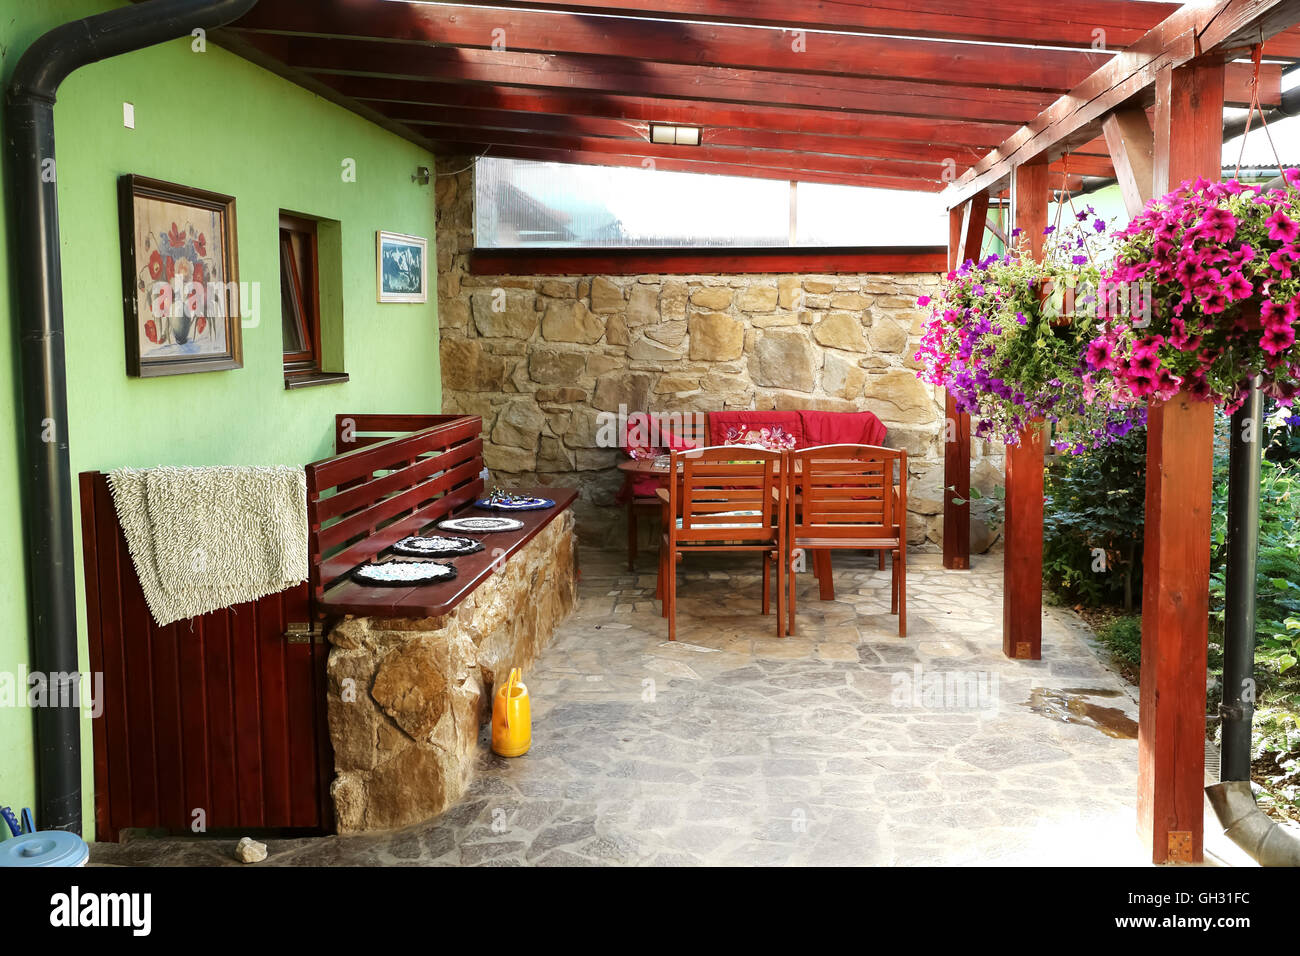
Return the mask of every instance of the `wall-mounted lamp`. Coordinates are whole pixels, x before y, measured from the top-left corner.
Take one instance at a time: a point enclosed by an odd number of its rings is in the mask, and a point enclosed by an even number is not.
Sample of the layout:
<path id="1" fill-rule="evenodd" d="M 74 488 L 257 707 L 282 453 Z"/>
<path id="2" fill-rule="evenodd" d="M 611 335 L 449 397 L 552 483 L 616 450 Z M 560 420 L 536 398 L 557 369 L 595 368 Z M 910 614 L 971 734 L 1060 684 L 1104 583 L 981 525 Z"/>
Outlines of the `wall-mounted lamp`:
<path id="1" fill-rule="evenodd" d="M 420 185 L 428 185 L 431 180 L 431 172 L 428 166 L 418 166 L 415 174 L 411 176 L 412 181 Z"/>
<path id="2" fill-rule="evenodd" d="M 702 132 L 700 127 L 685 126 L 657 123 L 650 123 L 650 142 L 657 144 L 692 146 L 699 146 L 701 142 Z"/>

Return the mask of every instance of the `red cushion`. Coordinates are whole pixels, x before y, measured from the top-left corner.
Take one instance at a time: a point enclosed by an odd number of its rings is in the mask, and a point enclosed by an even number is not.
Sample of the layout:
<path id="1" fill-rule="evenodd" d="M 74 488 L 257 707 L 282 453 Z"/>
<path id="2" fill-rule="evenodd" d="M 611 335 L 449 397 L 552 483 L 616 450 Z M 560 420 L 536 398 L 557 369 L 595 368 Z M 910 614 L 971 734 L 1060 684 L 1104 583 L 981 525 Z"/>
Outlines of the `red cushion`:
<path id="1" fill-rule="evenodd" d="M 872 412 L 830 412 L 805 410 L 798 413 L 801 417 L 805 442 L 799 447 L 811 447 L 834 444 L 860 444 L 881 446 L 886 436 L 886 427 Z"/>
<path id="2" fill-rule="evenodd" d="M 680 434 L 671 427 L 673 420 L 659 421 L 653 416 L 646 416 L 646 413 L 637 413 L 640 417 L 635 420 L 630 415 L 624 437 L 624 451 L 631 456 L 634 446 L 642 450 L 660 453 L 662 449 L 684 450 L 697 447 L 698 443 Z"/>
<path id="3" fill-rule="evenodd" d="M 751 411 L 733 411 L 711 412 L 708 417 L 709 437 L 710 444 L 716 446 L 727 444 L 727 434 L 733 429 L 738 429 L 744 432 L 757 431 L 763 428 L 779 428 L 795 438 L 796 448 L 803 447 L 805 443 L 803 423 L 799 411 L 753 410 Z"/>

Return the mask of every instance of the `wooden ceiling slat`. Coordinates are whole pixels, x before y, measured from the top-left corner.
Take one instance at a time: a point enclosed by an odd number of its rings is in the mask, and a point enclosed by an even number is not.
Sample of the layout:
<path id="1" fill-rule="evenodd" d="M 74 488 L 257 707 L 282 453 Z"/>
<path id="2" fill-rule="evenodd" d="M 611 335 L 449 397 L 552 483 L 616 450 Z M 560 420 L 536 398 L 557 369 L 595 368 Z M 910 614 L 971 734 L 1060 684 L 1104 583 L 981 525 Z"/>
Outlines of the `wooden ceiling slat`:
<path id="1" fill-rule="evenodd" d="M 1109 50 L 1126 49 L 1179 9 L 1180 3 L 1134 2 L 1130 0 L 1076 0 L 1066 3 L 1026 0 L 775 0 L 569 0 L 557 3 L 546 0 L 459 0 L 464 5 L 491 8 L 507 7 L 657 19 L 662 18 L 807 30 L 825 30 L 914 37 L 1091 48 L 1101 43 Z M 1300 29 L 1290 28 L 1270 38 L 1264 49 L 1269 56 L 1300 59 Z"/>
<path id="2" fill-rule="evenodd" d="M 662 63 L 907 80 L 940 84 L 1060 92 L 1071 88 L 1115 55 L 1107 51 L 1034 48 L 809 31 L 797 37 L 780 30 L 727 25 L 581 15 L 572 13 L 480 8 L 474 6 L 387 2 L 359 6 L 339 0 L 320 0 L 309 5 L 293 0 L 262 0 L 236 25 L 242 29 L 306 36 L 399 40 L 481 50 L 609 56 Z"/>
<path id="3" fill-rule="evenodd" d="M 653 166 L 659 170 L 787 180 L 938 193 L 943 184 L 924 180 L 905 179 L 867 174 L 848 175 L 819 170 L 755 166 L 671 158 L 655 160 Z M 528 146 L 450 142 L 445 143 L 435 140 L 433 146 L 444 146 L 447 154 L 485 154 L 498 157 L 528 159 L 536 161 L 591 165 L 624 166 L 646 168 L 646 158 L 641 156 Z"/>
<path id="4" fill-rule="evenodd" d="M 989 149 L 1017 130 L 1013 124 L 939 119 L 721 103 L 700 99 L 668 99 L 627 95 L 606 95 L 546 89 L 528 89 L 367 77 L 323 76 L 318 78 L 344 96 L 383 109 L 385 103 L 480 108 L 563 115 L 603 117 L 646 123 L 650 121 L 704 126 L 711 129 L 761 129 L 782 132 L 821 134 L 910 142 L 937 142 Z"/>
<path id="5" fill-rule="evenodd" d="M 422 128 L 428 137 L 439 138 L 442 127 L 466 129 L 568 134 L 612 138 L 631 148 L 649 143 L 648 124 L 600 117 L 566 116 L 529 112 L 404 104 L 375 104 L 384 113 L 399 123 Z M 704 127 L 701 145 L 717 148 L 776 150 L 803 153 L 861 157 L 938 165 L 949 159 L 958 169 L 964 169 L 983 155 L 977 150 L 955 144 L 933 144 L 870 140 L 859 137 L 820 135 L 756 129 L 739 129 Z"/>
<path id="6" fill-rule="evenodd" d="M 533 147 L 564 151 L 598 154 L 634 155 L 653 162 L 656 166 L 663 160 L 686 159 L 695 162 L 753 167 L 771 167 L 786 171 L 822 172 L 843 175 L 870 175 L 886 177 L 902 183 L 926 183 L 943 186 L 945 167 L 939 162 L 913 162 L 862 157 L 804 153 L 764 149 L 740 149 L 704 146 L 686 148 L 627 140 L 559 133 L 441 127 L 428 135 L 430 139 L 445 143 Z"/>
<path id="7" fill-rule="evenodd" d="M 793 172 L 890 183 L 890 188 L 935 188 L 965 169 L 952 194 L 962 194 L 1029 148 L 1053 160 L 1069 151 L 1071 177 L 1113 174 L 1098 118 L 1111 100 L 1146 100 L 1150 72 L 1199 51 L 1199 39 L 1239 55 L 1261 17 L 1268 32 L 1288 27 L 1294 0 L 1235 0 L 1179 12 L 1142 33 L 1167 5 L 1086 0 L 1061 10 L 1019 0 L 883 0 L 674 0 L 549 3 L 406 3 L 375 0 L 263 0 L 247 18 L 217 36 L 238 51 L 424 145 L 437 140 L 455 149 L 530 149 L 556 155 L 653 159 L 783 178 Z M 704 126 L 702 148 L 666 147 L 647 143 L 650 121 Z M 1106 50 L 1129 47 L 1125 54 L 993 45 L 995 40 L 1081 46 L 1083 28 L 1106 30 Z M 1228 64 L 1224 99 L 1242 104 L 1250 94 L 1248 63 Z M 1280 100 L 1280 65 L 1265 63 L 1261 78 L 1265 106 Z M 776 25 L 824 31 L 796 37 L 789 29 L 754 29 Z M 1280 34 L 1265 45 L 1273 55 L 1289 41 Z M 939 42 L 897 38 L 903 34 L 940 38 Z"/>
<path id="8" fill-rule="evenodd" d="M 1054 98 L 1047 94 L 1013 90 L 994 90 L 965 86 L 942 86 L 893 80 L 778 73 L 619 60 L 611 57 L 566 56 L 425 47 L 409 44 L 303 38 L 283 39 L 285 63 L 296 69 L 321 74 L 356 74 L 656 96 L 711 99 L 726 102 L 1024 123 L 1036 115 Z M 245 33 L 241 36 L 260 46 L 266 35 Z"/>

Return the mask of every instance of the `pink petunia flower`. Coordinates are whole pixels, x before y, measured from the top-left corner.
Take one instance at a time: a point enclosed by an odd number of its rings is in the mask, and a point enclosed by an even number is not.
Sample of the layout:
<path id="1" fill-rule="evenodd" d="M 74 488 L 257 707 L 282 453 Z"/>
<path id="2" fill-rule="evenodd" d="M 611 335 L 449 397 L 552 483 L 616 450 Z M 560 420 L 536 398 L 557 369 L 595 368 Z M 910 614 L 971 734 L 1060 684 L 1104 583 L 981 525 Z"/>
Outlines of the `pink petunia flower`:
<path id="1" fill-rule="evenodd" d="M 1275 209 L 1274 213 L 1264 222 L 1269 228 L 1269 239 L 1286 243 L 1293 243 L 1300 234 L 1300 227 L 1280 209 Z"/>

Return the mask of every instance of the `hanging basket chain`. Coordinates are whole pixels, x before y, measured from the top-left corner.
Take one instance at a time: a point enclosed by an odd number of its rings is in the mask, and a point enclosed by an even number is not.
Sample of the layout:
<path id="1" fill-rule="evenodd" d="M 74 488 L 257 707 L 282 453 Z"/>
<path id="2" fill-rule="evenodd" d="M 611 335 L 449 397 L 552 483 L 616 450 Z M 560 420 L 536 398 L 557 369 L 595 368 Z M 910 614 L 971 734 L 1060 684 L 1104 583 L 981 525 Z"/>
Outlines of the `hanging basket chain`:
<path id="1" fill-rule="evenodd" d="M 1241 146 L 1233 179 L 1239 179 L 1242 164 L 1253 117 L 1258 110 L 1261 127 L 1276 161 L 1279 175 L 1282 171 L 1282 163 L 1268 127 L 1260 97 L 1260 73 L 1262 57 L 1262 43 L 1257 43 L 1252 46 L 1252 58 L 1253 70 L 1251 80 L 1251 96 Z"/>

